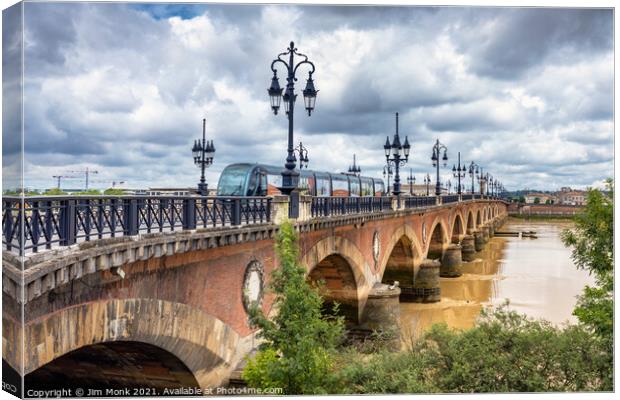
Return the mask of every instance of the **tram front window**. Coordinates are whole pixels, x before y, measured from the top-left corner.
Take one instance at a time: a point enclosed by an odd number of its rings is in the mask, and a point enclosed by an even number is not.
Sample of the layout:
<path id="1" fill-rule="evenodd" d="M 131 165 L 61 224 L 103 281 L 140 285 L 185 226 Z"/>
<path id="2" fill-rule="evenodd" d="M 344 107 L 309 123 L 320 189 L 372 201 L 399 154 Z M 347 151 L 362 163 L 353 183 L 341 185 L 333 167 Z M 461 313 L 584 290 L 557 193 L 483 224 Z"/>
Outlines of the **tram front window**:
<path id="1" fill-rule="evenodd" d="M 248 166 L 228 166 L 222 173 L 218 185 L 217 196 L 244 196 L 244 189 L 245 181 L 248 170 Z"/>

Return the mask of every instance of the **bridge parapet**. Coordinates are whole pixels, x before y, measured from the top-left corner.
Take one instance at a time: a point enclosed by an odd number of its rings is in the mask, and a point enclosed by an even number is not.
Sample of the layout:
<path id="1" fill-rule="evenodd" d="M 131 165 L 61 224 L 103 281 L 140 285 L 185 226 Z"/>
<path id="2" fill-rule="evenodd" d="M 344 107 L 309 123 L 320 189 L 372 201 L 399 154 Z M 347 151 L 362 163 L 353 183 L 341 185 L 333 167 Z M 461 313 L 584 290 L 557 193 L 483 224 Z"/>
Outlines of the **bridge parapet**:
<path id="1" fill-rule="evenodd" d="M 18 197 L 4 196 L 3 201 L 3 245 L 6 252 L 21 256 L 31 256 L 41 251 L 69 247 L 77 244 L 92 243 L 105 239 L 201 229 L 213 229 L 217 230 L 261 224 L 278 224 L 288 218 L 288 196 L 262 197 L 210 197 L 188 196 L 60 196 Z M 391 196 L 379 197 L 321 197 L 301 196 L 298 222 L 352 215 L 380 214 L 409 209 L 423 209 L 461 202 L 497 199 L 478 195 L 446 196 L 404 196 L 399 198 Z"/>

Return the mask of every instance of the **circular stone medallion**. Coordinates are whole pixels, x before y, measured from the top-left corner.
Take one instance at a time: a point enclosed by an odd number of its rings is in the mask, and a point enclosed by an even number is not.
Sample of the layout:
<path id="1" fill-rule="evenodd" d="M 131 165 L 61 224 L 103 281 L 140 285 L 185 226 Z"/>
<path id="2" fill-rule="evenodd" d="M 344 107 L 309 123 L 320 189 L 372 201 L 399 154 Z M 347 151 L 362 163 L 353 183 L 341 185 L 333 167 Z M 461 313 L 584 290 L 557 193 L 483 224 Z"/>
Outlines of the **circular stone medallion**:
<path id="1" fill-rule="evenodd" d="M 264 274 L 262 265 L 258 260 L 253 260 L 248 265 L 244 274 L 243 293 L 243 304 L 247 313 L 253 304 L 260 306 L 263 296 L 263 288 Z"/>
<path id="2" fill-rule="evenodd" d="M 373 237 L 373 257 L 376 265 L 377 262 L 378 264 L 381 249 L 380 246 L 380 240 L 379 235 L 377 231 L 375 231 Z"/>

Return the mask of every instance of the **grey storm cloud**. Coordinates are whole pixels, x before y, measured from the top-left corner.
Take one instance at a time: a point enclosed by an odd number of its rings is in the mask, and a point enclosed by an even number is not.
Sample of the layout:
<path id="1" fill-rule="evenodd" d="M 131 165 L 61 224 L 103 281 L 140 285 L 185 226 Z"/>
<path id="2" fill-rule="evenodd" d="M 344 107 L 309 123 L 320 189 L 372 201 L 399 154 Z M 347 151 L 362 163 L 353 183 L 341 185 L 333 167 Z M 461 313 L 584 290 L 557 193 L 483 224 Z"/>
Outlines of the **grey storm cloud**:
<path id="1" fill-rule="evenodd" d="M 408 167 L 419 177 L 431 171 L 430 148 L 437 137 L 449 147 L 450 168 L 459 151 L 464 162 L 476 161 L 510 188 L 591 185 L 613 174 L 613 13 L 604 9 L 251 5 L 80 3 L 27 3 L 25 7 L 25 186 L 42 188 L 53 186 L 51 175 L 87 167 L 98 169 L 100 181 L 125 180 L 130 187 L 194 185 L 198 176 L 189 151 L 194 140 L 201 136 L 202 118 L 207 117 L 207 137 L 215 141 L 216 157 L 207 177 L 212 186 L 227 163 L 253 161 L 281 165 L 285 156 L 287 122 L 281 111 L 276 117 L 270 112 L 267 91 L 271 76 L 269 65 L 275 56 L 286 49 L 290 40 L 317 65 L 314 79 L 319 91 L 316 109 L 311 118 L 304 113 L 300 93 L 295 119 L 296 141 L 301 139 L 310 151 L 310 167 L 334 171 L 345 171 L 355 153 L 364 173 L 378 178 L 383 170 L 385 137 L 394 135 L 394 112 L 400 112 L 400 132 L 409 136 L 413 149 Z M 19 134 L 3 138 L 4 165 L 18 162 Z M 4 60 L 12 59 L 11 33 L 20 29 L 4 22 Z M 2 128 L 17 131 L 20 121 L 4 117 Z M 308 72 L 301 68 L 296 86 L 301 92 Z M 284 85 L 284 71 L 279 68 L 280 81 Z"/>

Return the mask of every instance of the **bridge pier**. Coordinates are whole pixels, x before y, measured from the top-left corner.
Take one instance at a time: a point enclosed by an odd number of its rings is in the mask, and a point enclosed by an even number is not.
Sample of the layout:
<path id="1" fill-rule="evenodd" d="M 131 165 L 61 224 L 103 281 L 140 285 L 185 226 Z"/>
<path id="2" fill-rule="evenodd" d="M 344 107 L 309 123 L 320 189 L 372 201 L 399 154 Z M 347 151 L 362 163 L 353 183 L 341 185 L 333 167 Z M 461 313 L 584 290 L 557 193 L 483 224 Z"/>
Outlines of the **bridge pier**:
<path id="1" fill-rule="evenodd" d="M 397 350 L 400 346 L 400 309 L 399 300 L 401 293 L 400 288 L 381 283 L 376 283 L 370 291 L 364 308 L 362 320 L 361 329 L 366 330 L 371 330 L 381 334 L 387 335 L 387 339 L 390 344 L 389 347 Z"/>
<path id="2" fill-rule="evenodd" d="M 488 243 L 489 239 L 490 239 L 489 234 L 489 226 L 487 225 L 485 225 L 481 228 L 483 240 L 484 244 Z"/>
<path id="3" fill-rule="evenodd" d="M 462 261 L 470 262 L 475 260 L 475 252 L 476 252 L 474 240 L 474 236 L 470 234 L 464 236 L 461 245 L 461 251 Z"/>
<path id="4" fill-rule="evenodd" d="M 474 239 L 475 251 L 478 252 L 482 251 L 485 243 L 483 234 L 482 230 L 476 230 L 478 231 L 474 231 Z"/>
<path id="5" fill-rule="evenodd" d="M 462 275 L 461 267 L 462 261 L 462 250 L 460 244 L 450 244 L 446 249 L 443 255 L 441 263 L 440 272 L 440 277 L 458 277 Z"/>
<path id="6" fill-rule="evenodd" d="M 425 259 L 421 264 L 418 273 L 414 282 L 414 296 L 413 301 L 420 303 L 428 303 L 439 302 L 441 298 L 440 293 L 440 283 L 439 279 L 440 275 L 440 269 L 441 263 L 437 260 Z"/>

